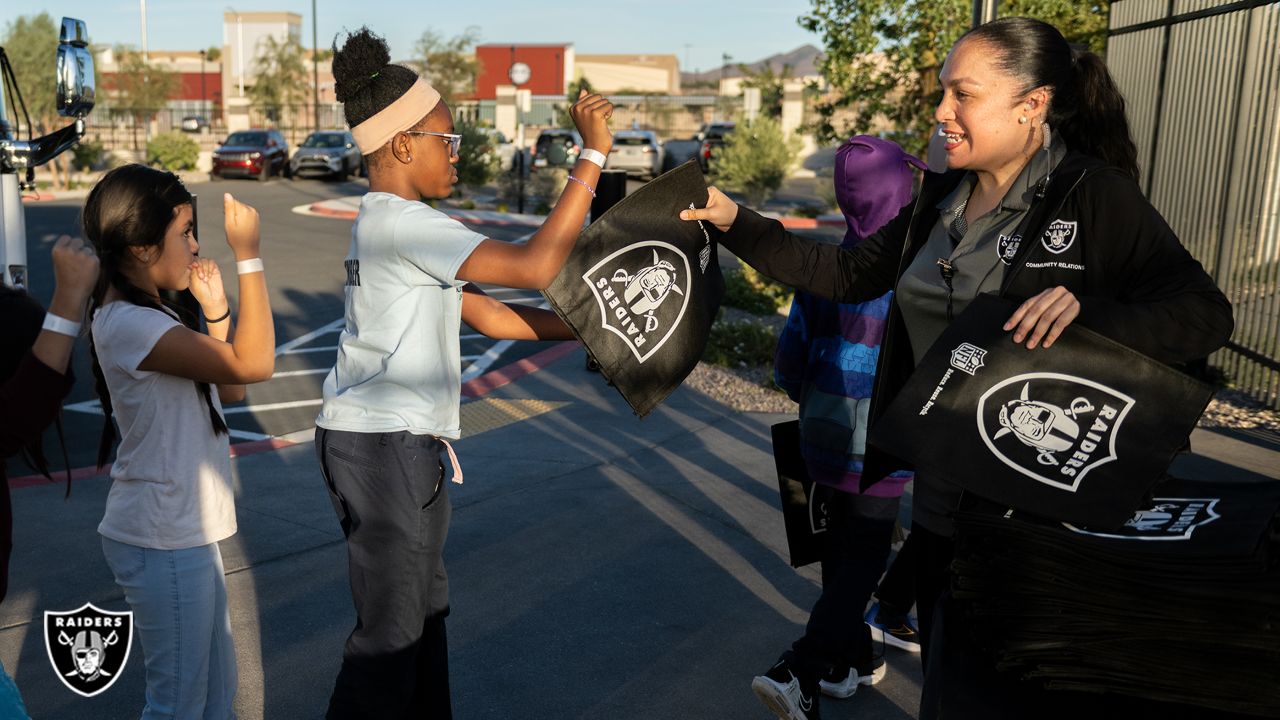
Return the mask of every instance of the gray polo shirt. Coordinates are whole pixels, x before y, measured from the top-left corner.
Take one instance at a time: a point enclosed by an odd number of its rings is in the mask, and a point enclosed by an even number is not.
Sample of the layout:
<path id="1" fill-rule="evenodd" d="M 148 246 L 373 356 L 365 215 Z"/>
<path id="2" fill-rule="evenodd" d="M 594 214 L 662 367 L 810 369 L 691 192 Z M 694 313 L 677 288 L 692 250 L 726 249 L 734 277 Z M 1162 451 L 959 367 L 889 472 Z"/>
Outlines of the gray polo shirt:
<path id="1" fill-rule="evenodd" d="M 958 316 L 980 292 L 998 293 L 1006 270 L 1010 266 L 1021 239 L 1013 235 L 1033 202 L 1037 182 L 1044 178 L 1048 167 L 1043 152 L 1038 152 L 1015 179 L 1006 195 L 995 208 L 966 226 L 955 218 L 961 217 L 976 182 L 976 175 L 971 172 L 965 175 L 955 189 L 937 204 L 940 214 L 926 243 L 916 256 L 898 283 L 897 298 L 917 365 L 947 326 L 948 287 L 937 262 L 944 259 L 952 269 L 950 296 L 952 317 Z M 913 502 L 913 520 L 931 531 L 948 536 L 953 535 L 953 525 L 947 516 L 958 500 L 961 488 L 940 477 L 924 473 L 917 474 Z M 1050 162 L 1056 167 L 1068 151 L 1062 142 L 1057 142 L 1050 151 Z"/>

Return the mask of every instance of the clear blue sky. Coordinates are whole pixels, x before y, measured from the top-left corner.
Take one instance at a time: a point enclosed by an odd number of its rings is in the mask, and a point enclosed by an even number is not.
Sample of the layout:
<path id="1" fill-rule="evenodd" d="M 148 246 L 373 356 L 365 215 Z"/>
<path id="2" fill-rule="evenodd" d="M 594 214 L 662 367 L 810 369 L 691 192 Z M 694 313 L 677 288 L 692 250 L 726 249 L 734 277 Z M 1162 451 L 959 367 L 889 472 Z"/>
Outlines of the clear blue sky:
<path id="1" fill-rule="evenodd" d="M 809 10 L 808 0 L 602 0 L 595 2 L 552 0 L 479 0 L 472 2 L 446 2 L 391 0 L 316 0 L 319 44 L 328 47 L 337 32 L 365 25 L 388 38 L 394 59 L 407 59 L 416 39 L 428 28 L 449 37 L 459 34 L 470 24 L 480 28 L 481 42 L 572 42 L 579 53 L 653 53 L 677 55 L 684 71 L 719 67 L 724 52 L 736 61 L 750 62 L 809 43 L 820 46 L 819 39 L 800 28 L 795 19 Z M 225 10 L 295 12 L 303 17 L 303 45 L 311 46 L 311 2 L 307 0 L 146 0 L 148 47 L 152 49 L 191 50 L 222 45 L 222 17 Z M 0 24 L 6 26 L 17 17 L 46 11 L 56 19 L 65 14 L 86 21 L 94 43 L 141 45 L 141 0 L 41 0 L 37 3 L 6 0 L 0 10 Z"/>

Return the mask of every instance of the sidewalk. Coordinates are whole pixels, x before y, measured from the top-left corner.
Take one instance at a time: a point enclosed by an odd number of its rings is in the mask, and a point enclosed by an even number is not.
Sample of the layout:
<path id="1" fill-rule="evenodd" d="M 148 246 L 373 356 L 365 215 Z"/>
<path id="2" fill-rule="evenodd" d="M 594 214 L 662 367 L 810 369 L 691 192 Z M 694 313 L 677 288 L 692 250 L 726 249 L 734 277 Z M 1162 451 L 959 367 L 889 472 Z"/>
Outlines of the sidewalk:
<path id="1" fill-rule="evenodd" d="M 502 720 L 771 718 L 748 686 L 799 633 L 818 592 L 816 567 L 795 571 L 787 565 L 768 430 L 781 416 L 736 413 L 684 386 L 648 418 L 638 421 L 600 375 L 585 372 L 583 350 L 564 344 L 471 386 L 462 424 L 469 434 L 456 444 L 467 483 L 448 487 L 455 510 L 446 558 L 451 574 L 450 656 L 456 718 Z M 320 719 L 352 621 L 344 543 L 319 475 L 313 447 L 302 432 L 296 445 L 236 457 L 239 533 L 222 544 L 240 673 L 237 709 L 241 718 Z M 142 655 L 136 646 L 119 682 L 100 696 L 84 699 L 64 688 L 49 666 L 41 626 L 42 612 L 73 610 L 88 601 L 109 610 L 127 609 L 102 559 L 96 528 L 110 480 L 97 477 L 74 482 L 70 500 L 63 501 L 64 484 L 40 485 L 14 490 L 15 542 L 8 599 L 0 609 L 0 658 L 21 687 L 33 717 L 51 720 L 137 718 L 143 695 Z M 823 702 L 826 719 L 914 719 L 920 681 L 917 657 L 889 648 L 887 680 L 847 701 Z M 1192 468 L 1225 479 L 1280 478 L 1280 446 L 1198 430 Z"/>

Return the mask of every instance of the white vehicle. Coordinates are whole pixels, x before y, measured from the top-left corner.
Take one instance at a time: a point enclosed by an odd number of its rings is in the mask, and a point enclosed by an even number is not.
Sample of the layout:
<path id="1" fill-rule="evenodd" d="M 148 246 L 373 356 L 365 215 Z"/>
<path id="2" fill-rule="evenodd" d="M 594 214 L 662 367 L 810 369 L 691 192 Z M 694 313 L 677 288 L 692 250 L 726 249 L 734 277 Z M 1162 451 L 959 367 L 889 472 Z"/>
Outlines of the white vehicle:
<path id="1" fill-rule="evenodd" d="M 88 35 L 84 21 L 63 17 L 56 59 L 57 110 L 61 116 L 75 118 L 73 123 L 44 136 L 24 141 L 18 139 L 16 129 L 3 120 L 8 114 L 6 102 L 18 100 L 5 95 L 8 87 L 16 87 L 16 80 L 6 68 L 4 82 L 0 83 L 0 234 L 0 268 L 4 285 L 20 288 L 27 288 L 27 254 L 25 221 L 21 198 L 22 191 L 35 189 L 34 168 L 49 161 L 78 142 L 85 132 L 84 118 L 93 108 L 95 96 L 93 60 L 88 48 Z M 37 92 L 47 92 L 52 88 L 33 88 Z M 25 107 L 19 104 L 17 110 L 26 115 Z M 29 129 L 31 124 L 28 118 L 26 124 Z"/>
<path id="2" fill-rule="evenodd" d="M 507 139 L 503 133 L 493 128 L 482 127 L 478 129 L 488 136 L 491 150 L 497 156 L 499 163 L 499 171 L 508 172 L 512 170 L 515 156 L 517 149 L 514 143 Z"/>

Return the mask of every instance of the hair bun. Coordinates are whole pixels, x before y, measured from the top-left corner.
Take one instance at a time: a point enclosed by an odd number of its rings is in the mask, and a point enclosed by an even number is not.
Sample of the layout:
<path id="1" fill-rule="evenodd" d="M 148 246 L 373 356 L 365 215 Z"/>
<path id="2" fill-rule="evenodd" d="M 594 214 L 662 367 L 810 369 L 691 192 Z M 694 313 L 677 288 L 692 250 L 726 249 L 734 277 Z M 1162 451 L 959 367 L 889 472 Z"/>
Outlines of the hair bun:
<path id="1" fill-rule="evenodd" d="M 332 70 L 335 80 L 335 94 L 338 101 L 344 103 L 371 86 L 377 74 L 390 63 L 390 54 L 389 47 L 384 38 L 375 34 L 366 27 L 362 27 L 357 32 L 349 34 L 340 50 L 336 46 L 336 38 L 332 66 Z"/>

